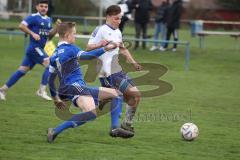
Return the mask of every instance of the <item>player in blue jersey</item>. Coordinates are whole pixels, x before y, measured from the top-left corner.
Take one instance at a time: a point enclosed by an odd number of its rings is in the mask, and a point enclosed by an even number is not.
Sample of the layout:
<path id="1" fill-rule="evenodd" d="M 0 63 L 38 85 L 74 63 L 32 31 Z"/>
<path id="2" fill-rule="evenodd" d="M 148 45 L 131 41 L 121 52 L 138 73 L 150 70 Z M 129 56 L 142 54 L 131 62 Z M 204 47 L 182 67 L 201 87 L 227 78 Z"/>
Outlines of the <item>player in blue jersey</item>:
<path id="1" fill-rule="evenodd" d="M 54 139 L 63 131 L 69 128 L 74 128 L 78 126 L 82 125 L 87 122 L 95 119 L 97 115 L 96 110 L 96 106 L 98 106 L 98 101 L 106 100 L 108 99 L 115 98 L 121 95 L 120 91 L 114 89 L 102 87 L 91 87 L 87 86 L 83 78 L 80 66 L 78 60 L 87 60 L 95 58 L 100 56 L 107 51 L 111 50 L 117 47 L 117 43 L 110 43 L 104 47 L 88 52 L 83 51 L 75 45 L 74 46 L 76 32 L 75 23 L 69 22 L 62 22 L 58 27 L 58 32 L 60 40 L 56 49 L 53 55 L 50 59 L 50 65 L 49 69 L 50 73 L 49 82 L 50 91 L 55 104 L 59 108 L 66 107 L 64 101 L 71 100 L 75 106 L 80 108 L 83 112 L 72 116 L 69 120 L 59 125 L 55 128 L 49 128 L 47 135 L 47 141 L 50 143 L 54 142 Z M 57 92 L 56 91 L 54 81 L 54 73 L 57 73 L 60 83 Z M 124 135 L 131 134 L 130 132 L 119 128 Z"/>
<path id="2" fill-rule="evenodd" d="M 45 68 L 45 70 L 42 76 L 42 79 L 40 87 L 38 91 L 37 90 L 37 95 L 47 100 L 51 100 L 51 99 L 47 94 L 46 90 L 46 86 L 48 82 L 49 71 L 48 67 L 49 63 L 49 58 L 43 49 L 48 39 L 51 39 L 56 33 L 56 28 L 52 28 L 52 22 L 50 18 L 46 16 L 48 9 L 48 1 L 46 0 L 38 0 L 38 4 L 37 2 L 36 8 L 38 12 L 27 17 L 20 23 L 19 28 L 24 32 L 29 35 L 30 35 L 30 43 L 26 51 L 25 56 L 23 59 L 22 63 L 18 69 L 0 89 L 0 100 L 4 100 L 7 98 L 5 98 L 7 90 L 11 87 L 22 77 L 37 64 L 42 64 Z"/>
<path id="3" fill-rule="evenodd" d="M 134 136 L 134 129 L 132 125 L 133 123 L 133 118 L 140 100 L 140 92 L 131 79 L 127 74 L 123 72 L 118 60 L 118 56 L 119 54 L 125 57 L 128 63 L 131 63 L 137 71 L 141 70 L 141 66 L 134 60 L 127 48 L 124 47 L 124 45 L 120 45 L 120 46 L 113 50 L 109 51 L 98 58 L 101 60 L 99 71 L 99 78 L 102 86 L 107 87 L 119 89 L 124 95 L 127 101 L 126 110 L 126 116 L 121 125 L 121 127 L 132 132 Z M 106 13 L 106 23 L 103 25 L 96 28 L 88 42 L 87 50 L 97 49 L 95 48 L 101 47 L 109 43 L 109 42 L 113 42 L 123 44 L 121 31 L 119 29 L 119 25 L 121 21 L 121 8 L 116 5 L 112 5 L 107 8 Z M 111 104 L 111 108 L 112 128 L 118 127 L 119 123 L 119 116 L 121 112 L 122 102 L 121 98 L 115 98 Z"/>

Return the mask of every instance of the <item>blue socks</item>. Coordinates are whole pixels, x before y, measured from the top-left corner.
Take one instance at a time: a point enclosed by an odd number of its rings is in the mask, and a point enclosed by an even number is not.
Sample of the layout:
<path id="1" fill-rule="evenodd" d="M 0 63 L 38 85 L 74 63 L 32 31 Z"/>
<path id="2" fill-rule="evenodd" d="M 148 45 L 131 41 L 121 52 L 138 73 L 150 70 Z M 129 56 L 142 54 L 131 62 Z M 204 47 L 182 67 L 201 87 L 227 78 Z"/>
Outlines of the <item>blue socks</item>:
<path id="1" fill-rule="evenodd" d="M 12 74 L 12 75 L 6 83 L 7 87 L 9 88 L 13 86 L 18 80 L 26 74 L 26 72 L 21 70 L 17 70 L 16 72 Z M 49 73 L 49 67 L 46 67 L 44 72 L 42 76 L 42 80 L 41 83 L 43 85 L 47 85 L 48 81 Z"/>
<path id="2" fill-rule="evenodd" d="M 122 107 L 123 97 L 121 96 L 113 99 L 112 98 L 111 105 L 111 127 L 112 129 L 120 127 L 119 126 L 119 119 L 122 111 Z M 100 82 L 103 87 L 106 87 L 111 88 L 112 80 L 110 77 L 104 78 L 99 78 Z"/>
<path id="3" fill-rule="evenodd" d="M 24 71 L 18 70 L 13 74 L 12 75 L 9 80 L 8 80 L 6 84 L 8 88 L 12 87 L 20 78 L 26 74 L 26 72 Z"/>
<path id="4" fill-rule="evenodd" d="M 54 130 L 56 134 L 60 134 L 63 131 L 69 128 L 74 128 L 78 126 L 82 125 L 89 121 L 96 119 L 96 114 L 92 113 L 94 112 L 88 111 L 90 112 L 83 112 L 75 115 L 70 119 L 67 121 L 66 121 L 55 128 L 54 129 Z"/>
<path id="5" fill-rule="evenodd" d="M 120 97 L 114 98 L 111 102 L 111 127 L 112 129 L 120 127 L 119 126 L 119 120 L 122 110 L 122 106 L 123 98 L 122 96 Z"/>
<path id="6" fill-rule="evenodd" d="M 50 74 L 49 71 L 49 67 L 46 67 L 42 76 L 41 84 L 43 85 L 47 85 L 48 83 L 48 78 Z"/>

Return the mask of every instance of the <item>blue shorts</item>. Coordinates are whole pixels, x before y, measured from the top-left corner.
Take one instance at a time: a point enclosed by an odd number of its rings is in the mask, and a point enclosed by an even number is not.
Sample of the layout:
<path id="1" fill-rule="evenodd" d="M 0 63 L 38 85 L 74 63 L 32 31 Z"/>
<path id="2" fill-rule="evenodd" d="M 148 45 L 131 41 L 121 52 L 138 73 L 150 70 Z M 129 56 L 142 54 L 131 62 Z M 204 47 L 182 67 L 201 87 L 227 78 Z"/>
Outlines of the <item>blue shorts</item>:
<path id="1" fill-rule="evenodd" d="M 31 70 L 35 65 L 36 64 L 43 64 L 44 61 L 47 57 L 48 59 L 48 56 L 42 48 L 40 48 L 36 47 L 38 48 L 27 49 L 26 54 L 22 62 L 21 66 L 26 66 L 30 68 Z"/>
<path id="2" fill-rule="evenodd" d="M 120 72 L 118 72 L 111 75 L 107 77 L 101 78 L 99 78 L 100 81 L 102 86 L 105 87 L 110 88 L 114 88 L 120 90 L 123 94 L 126 91 L 129 86 L 130 86 L 134 87 L 135 85 L 133 81 L 127 74 L 122 71 Z"/>
<path id="3" fill-rule="evenodd" d="M 98 106 L 99 102 L 98 96 L 99 94 L 99 88 L 97 87 L 90 87 L 81 85 L 77 83 L 75 83 L 71 85 L 66 85 L 62 87 L 59 88 L 58 94 L 60 98 L 60 99 L 65 100 L 71 100 L 73 104 L 77 107 L 78 107 L 77 103 L 76 102 L 78 97 L 81 96 L 88 96 L 93 97 L 95 105 L 96 106 Z"/>

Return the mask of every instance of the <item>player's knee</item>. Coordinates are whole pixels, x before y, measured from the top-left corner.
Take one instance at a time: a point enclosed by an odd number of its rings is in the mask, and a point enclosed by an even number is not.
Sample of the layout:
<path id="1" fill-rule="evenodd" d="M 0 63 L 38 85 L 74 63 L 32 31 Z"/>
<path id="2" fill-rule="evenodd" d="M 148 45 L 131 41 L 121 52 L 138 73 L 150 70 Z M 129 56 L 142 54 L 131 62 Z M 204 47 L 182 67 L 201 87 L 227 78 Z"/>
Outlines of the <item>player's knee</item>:
<path id="1" fill-rule="evenodd" d="M 125 99 L 127 104 L 134 107 L 137 107 L 140 101 L 140 97 L 128 97 Z"/>
<path id="2" fill-rule="evenodd" d="M 136 96 L 135 99 L 135 106 L 138 106 L 139 102 L 140 104 L 141 96 Z"/>
<path id="3" fill-rule="evenodd" d="M 127 95 L 123 96 L 125 97 L 126 97 L 126 98 L 128 105 L 132 106 L 137 107 L 141 99 L 141 93 L 137 90 L 133 92 L 131 92 Z"/>

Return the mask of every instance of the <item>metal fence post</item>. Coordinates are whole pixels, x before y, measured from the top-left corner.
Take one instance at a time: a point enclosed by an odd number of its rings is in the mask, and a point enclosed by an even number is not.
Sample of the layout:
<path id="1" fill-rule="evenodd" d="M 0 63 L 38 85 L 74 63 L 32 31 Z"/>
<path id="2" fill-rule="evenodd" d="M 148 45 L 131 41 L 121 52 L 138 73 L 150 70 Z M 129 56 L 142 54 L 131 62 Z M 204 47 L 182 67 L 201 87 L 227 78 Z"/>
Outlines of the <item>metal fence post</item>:
<path id="1" fill-rule="evenodd" d="M 187 70 L 189 70 L 190 56 L 190 44 L 189 41 L 186 45 L 185 56 L 185 70 L 189 71 Z"/>

